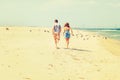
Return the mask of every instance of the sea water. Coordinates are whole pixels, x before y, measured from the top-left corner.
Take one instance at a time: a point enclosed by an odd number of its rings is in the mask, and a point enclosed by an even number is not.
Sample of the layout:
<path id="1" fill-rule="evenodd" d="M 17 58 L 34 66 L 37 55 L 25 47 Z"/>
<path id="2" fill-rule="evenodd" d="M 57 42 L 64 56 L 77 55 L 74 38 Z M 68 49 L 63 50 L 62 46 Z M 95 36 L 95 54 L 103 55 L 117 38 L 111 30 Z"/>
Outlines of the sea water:
<path id="1" fill-rule="evenodd" d="M 120 40 L 120 30 L 102 30 L 97 32 L 100 34 L 106 36 L 110 38 Z"/>
<path id="2" fill-rule="evenodd" d="M 80 28 L 80 30 L 85 30 L 94 32 L 101 35 L 105 36 L 109 38 L 120 40 L 120 28 Z"/>

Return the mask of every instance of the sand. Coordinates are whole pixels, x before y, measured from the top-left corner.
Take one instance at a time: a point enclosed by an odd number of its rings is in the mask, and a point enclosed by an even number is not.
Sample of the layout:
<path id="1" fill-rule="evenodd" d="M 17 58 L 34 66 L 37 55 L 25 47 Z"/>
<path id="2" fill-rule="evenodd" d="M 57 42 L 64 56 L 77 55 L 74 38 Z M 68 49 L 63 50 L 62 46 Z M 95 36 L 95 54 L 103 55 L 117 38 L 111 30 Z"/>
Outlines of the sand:
<path id="1" fill-rule="evenodd" d="M 119 47 L 120 49 L 119 41 L 112 40 L 104 37 L 100 35 L 94 33 L 83 31 L 74 30 L 74 36 L 71 36 L 70 42 L 69 49 L 66 49 L 65 41 L 63 36 L 61 33 L 61 38 L 59 43 L 58 45 L 60 49 L 56 49 L 54 44 L 53 37 L 51 32 L 51 28 L 28 27 L 0 27 L 0 80 L 120 80 L 120 75 L 119 77 L 120 71 L 120 52 Z"/>

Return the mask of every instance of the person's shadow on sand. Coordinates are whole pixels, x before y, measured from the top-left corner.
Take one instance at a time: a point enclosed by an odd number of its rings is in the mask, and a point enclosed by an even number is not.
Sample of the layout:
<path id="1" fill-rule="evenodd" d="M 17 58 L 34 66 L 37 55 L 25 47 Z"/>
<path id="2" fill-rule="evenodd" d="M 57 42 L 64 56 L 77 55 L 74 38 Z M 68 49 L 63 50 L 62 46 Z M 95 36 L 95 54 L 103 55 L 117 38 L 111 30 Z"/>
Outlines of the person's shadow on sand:
<path id="1" fill-rule="evenodd" d="M 80 51 L 91 52 L 90 50 L 81 49 L 73 48 L 63 48 L 66 49 L 78 51 Z"/>

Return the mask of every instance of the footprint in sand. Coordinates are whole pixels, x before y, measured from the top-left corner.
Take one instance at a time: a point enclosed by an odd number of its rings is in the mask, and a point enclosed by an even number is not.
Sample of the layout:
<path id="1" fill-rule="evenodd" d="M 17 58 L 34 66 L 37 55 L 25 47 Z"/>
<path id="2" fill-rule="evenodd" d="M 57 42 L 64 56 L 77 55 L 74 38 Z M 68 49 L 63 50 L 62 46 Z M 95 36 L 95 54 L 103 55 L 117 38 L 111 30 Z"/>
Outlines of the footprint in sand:
<path id="1" fill-rule="evenodd" d="M 72 80 L 70 78 L 67 80 Z"/>
<path id="2" fill-rule="evenodd" d="M 29 32 L 32 32 L 32 30 L 29 30 Z"/>
<path id="3" fill-rule="evenodd" d="M 49 70 L 53 68 L 54 67 L 53 64 L 49 64 L 48 67 Z"/>
<path id="4" fill-rule="evenodd" d="M 53 64 L 49 64 L 50 67 L 53 67 Z"/>
<path id="5" fill-rule="evenodd" d="M 4 64 L 1 64 L 1 66 L 4 66 Z"/>
<path id="6" fill-rule="evenodd" d="M 80 61 L 80 59 L 75 57 L 72 57 L 72 59 L 76 61 Z"/>
<path id="7" fill-rule="evenodd" d="M 26 80 L 31 80 L 33 79 L 26 77 L 28 78 L 23 78 Z"/>
<path id="8" fill-rule="evenodd" d="M 101 70 L 102 69 L 97 69 L 97 72 L 100 72 Z"/>
<path id="9" fill-rule="evenodd" d="M 80 80 L 85 80 L 85 78 L 83 77 L 79 77 Z"/>
<path id="10" fill-rule="evenodd" d="M 9 66 L 8 64 L 8 68 L 11 68 L 10 64 Z"/>
<path id="11" fill-rule="evenodd" d="M 9 28 L 6 28 L 6 30 L 9 30 Z"/>

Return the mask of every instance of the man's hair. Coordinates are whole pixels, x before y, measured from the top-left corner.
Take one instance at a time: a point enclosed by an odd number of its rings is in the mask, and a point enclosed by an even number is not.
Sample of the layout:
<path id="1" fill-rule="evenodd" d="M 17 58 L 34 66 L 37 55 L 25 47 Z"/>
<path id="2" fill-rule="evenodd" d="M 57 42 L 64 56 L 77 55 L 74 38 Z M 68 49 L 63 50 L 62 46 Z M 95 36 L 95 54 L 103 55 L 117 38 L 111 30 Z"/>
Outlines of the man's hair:
<path id="1" fill-rule="evenodd" d="M 58 23 L 58 21 L 59 20 L 55 19 L 55 23 Z"/>

